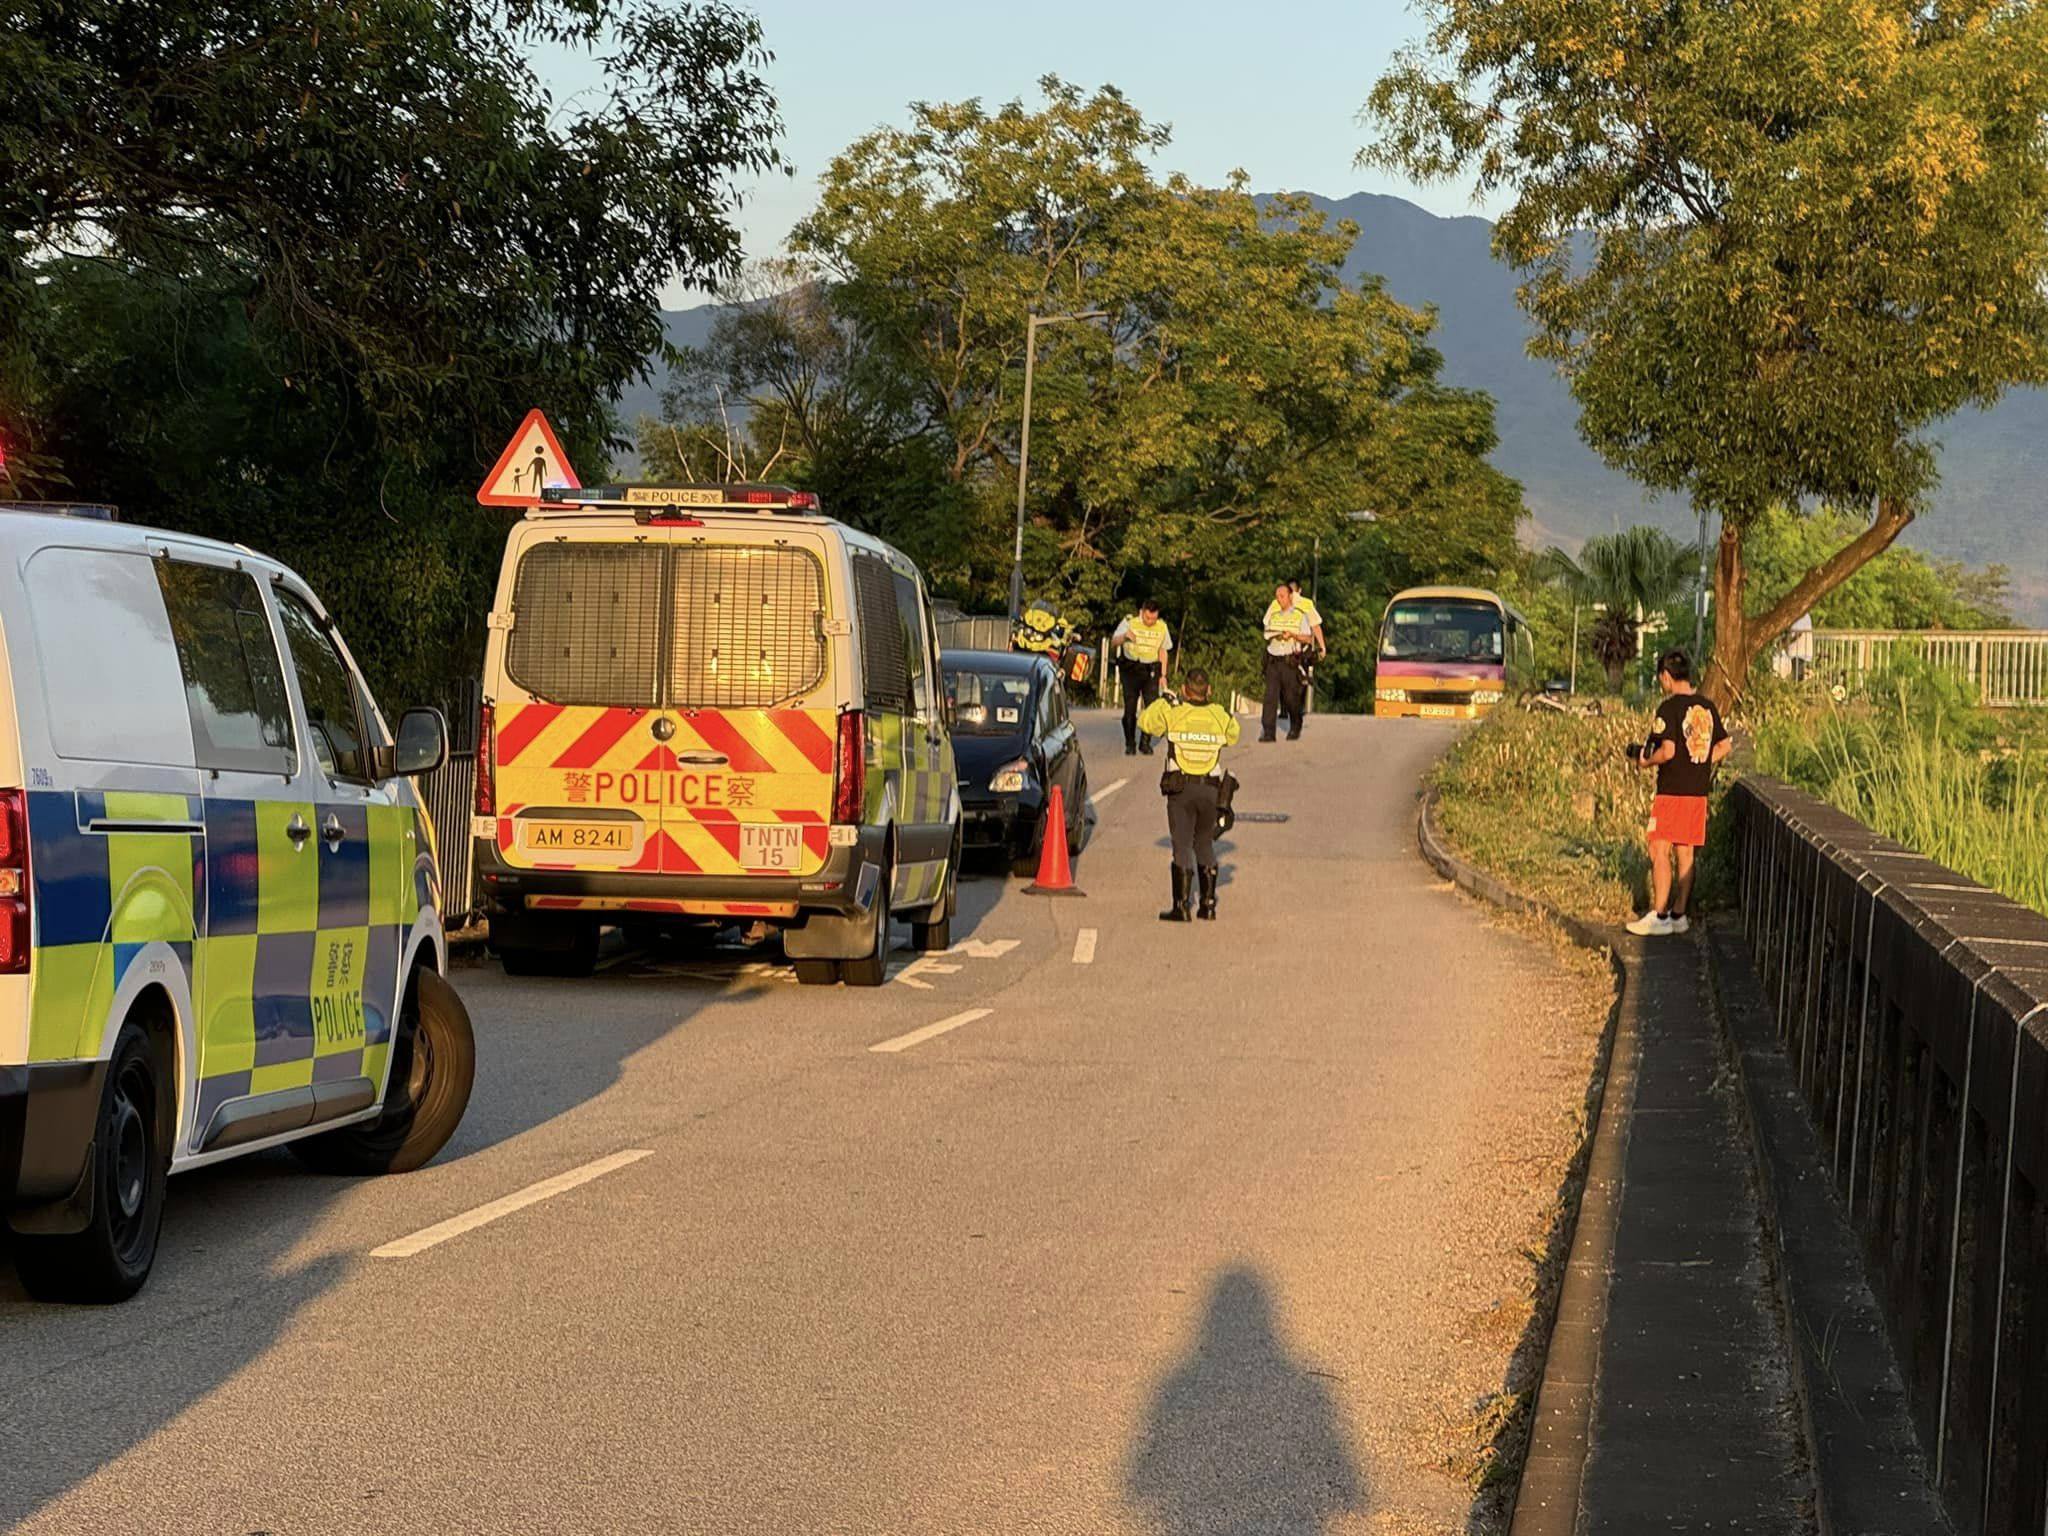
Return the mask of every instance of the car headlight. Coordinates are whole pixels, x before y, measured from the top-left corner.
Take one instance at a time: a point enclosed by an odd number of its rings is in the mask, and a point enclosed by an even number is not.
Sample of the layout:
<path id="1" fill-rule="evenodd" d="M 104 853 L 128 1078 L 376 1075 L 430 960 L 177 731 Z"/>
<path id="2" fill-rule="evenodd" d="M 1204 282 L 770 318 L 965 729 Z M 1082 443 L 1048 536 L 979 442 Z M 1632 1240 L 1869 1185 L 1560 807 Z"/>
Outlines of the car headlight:
<path id="1" fill-rule="evenodd" d="M 1497 690 L 1476 690 L 1472 695 L 1472 701 L 1478 705 L 1494 705 L 1502 702 L 1504 698 L 1504 692 Z"/>
<path id="2" fill-rule="evenodd" d="M 1030 764 L 1025 760 L 1019 759 L 1000 767 L 991 779 L 989 789 L 996 793 L 1015 793 L 1024 790 L 1030 782 L 1031 774 Z"/>
<path id="3" fill-rule="evenodd" d="M 1377 690 L 1377 694 L 1380 699 L 1390 702 L 1404 703 L 1409 701 L 1409 695 L 1405 689 L 1396 687 L 1382 687 Z"/>

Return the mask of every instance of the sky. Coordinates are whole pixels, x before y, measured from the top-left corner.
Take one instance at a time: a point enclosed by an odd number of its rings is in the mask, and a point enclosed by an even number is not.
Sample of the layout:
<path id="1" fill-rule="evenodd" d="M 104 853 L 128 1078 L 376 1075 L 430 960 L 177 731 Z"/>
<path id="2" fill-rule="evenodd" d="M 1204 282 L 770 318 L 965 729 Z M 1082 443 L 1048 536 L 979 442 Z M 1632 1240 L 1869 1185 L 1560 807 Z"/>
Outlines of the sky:
<path id="1" fill-rule="evenodd" d="M 750 258 L 770 257 L 813 202 L 818 177 L 838 150 L 875 126 L 904 123 L 912 101 L 1035 99 L 1038 77 L 1051 72 L 1085 88 L 1113 83 L 1150 119 L 1171 125 L 1174 138 L 1157 165 L 1211 185 L 1241 167 L 1259 191 L 1395 192 L 1444 215 L 1478 211 L 1466 186 L 1416 186 L 1352 166 L 1364 134 L 1355 117 L 1371 86 L 1398 48 L 1420 35 L 1422 18 L 1401 0 L 1183 0 L 1178 6 L 1134 0 L 1040 0 L 1015 6 L 969 0 L 751 0 L 775 59 L 767 72 L 787 126 L 781 149 L 796 175 L 746 179 L 738 219 Z M 575 88 L 574 67 L 553 82 L 558 99 Z M 704 301 L 679 289 L 666 296 L 671 308 Z"/>

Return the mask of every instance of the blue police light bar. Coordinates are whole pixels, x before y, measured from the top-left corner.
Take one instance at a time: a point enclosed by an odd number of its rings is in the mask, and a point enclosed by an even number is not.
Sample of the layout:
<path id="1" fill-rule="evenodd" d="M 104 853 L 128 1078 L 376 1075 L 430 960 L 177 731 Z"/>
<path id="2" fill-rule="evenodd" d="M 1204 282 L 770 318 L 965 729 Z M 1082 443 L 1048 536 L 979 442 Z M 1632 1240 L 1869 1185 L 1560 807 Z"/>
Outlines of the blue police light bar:
<path id="1" fill-rule="evenodd" d="M 690 483 L 684 484 L 618 483 L 577 488 L 560 486 L 544 487 L 541 493 L 542 506 L 628 505 L 634 507 L 732 511 L 763 510 L 773 512 L 817 513 L 821 510 L 818 494 L 778 484 L 752 483 Z"/>
<path id="2" fill-rule="evenodd" d="M 111 504 L 89 503 L 0 500 L 0 512 L 21 512 L 73 517 L 82 519 L 107 522 L 120 522 L 118 508 Z"/>

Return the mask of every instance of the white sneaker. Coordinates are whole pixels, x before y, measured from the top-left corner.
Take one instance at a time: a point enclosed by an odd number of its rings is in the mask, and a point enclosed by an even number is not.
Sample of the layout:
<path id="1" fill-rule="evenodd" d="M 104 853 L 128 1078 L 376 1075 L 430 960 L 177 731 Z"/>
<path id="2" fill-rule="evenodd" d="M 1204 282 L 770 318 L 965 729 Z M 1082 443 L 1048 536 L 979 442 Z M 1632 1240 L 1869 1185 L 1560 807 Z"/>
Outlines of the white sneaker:
<path id="1" fill-rule="evenodd" d="M 1690 922 L 1688 916 L 1681 914 L 1670 917 L 1667 933 L 1674 936 L 1687 934 L 1690 930 Z"/>
<path id="2" fill-rule="evenodd" d="M 1646 913 L 1628 925 L 1626 931 L 1632 934 L 1645 937 L 1668 936 L 1675 932 L 1672 920 L 1653 911 Z"/>

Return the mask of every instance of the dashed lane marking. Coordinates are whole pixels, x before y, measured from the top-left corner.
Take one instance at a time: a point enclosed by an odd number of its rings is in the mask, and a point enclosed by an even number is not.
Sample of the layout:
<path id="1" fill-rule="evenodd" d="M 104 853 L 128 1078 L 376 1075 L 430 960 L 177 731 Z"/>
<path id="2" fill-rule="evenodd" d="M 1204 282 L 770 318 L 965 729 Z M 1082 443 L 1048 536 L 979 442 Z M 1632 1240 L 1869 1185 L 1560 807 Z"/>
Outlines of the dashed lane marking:
<path id="1" fill-rule="evenodd" d="M 1129 778 L 1119 778 L 1103 788 L 1092 793 L 1091 797 L 1092 803 L 1099 804 L 1128 784 Z"/>
<path id="2" fill-rule="evenodd" d="M 1077 934 L 1072 959 L 1075 964 L 1091 964 L 1095 956 L 1098 934 L 1098 930 L 1094 928 L 1082 928 Z"/>
<path id="3" fill-rule="evenodd" d="M 968 1010 L 900 1036 L 873 1045 L 869 1048 L 872 1053 L 898 1053 L 911 1048 L 927 1040 L 974 1022 L 991 1014 L 994 1010 L 988 1007 Z"/>
<path id="4" fill-rule="evenodd" d="M 400 1259 L 410 1257 L 532 1205 L 559 1195 L 652 1155 L 652 1149 L 626 1149 L 540 1181 L 508 1195 L 374 1249 L 371 1253 L 372 1258 Z"/>

